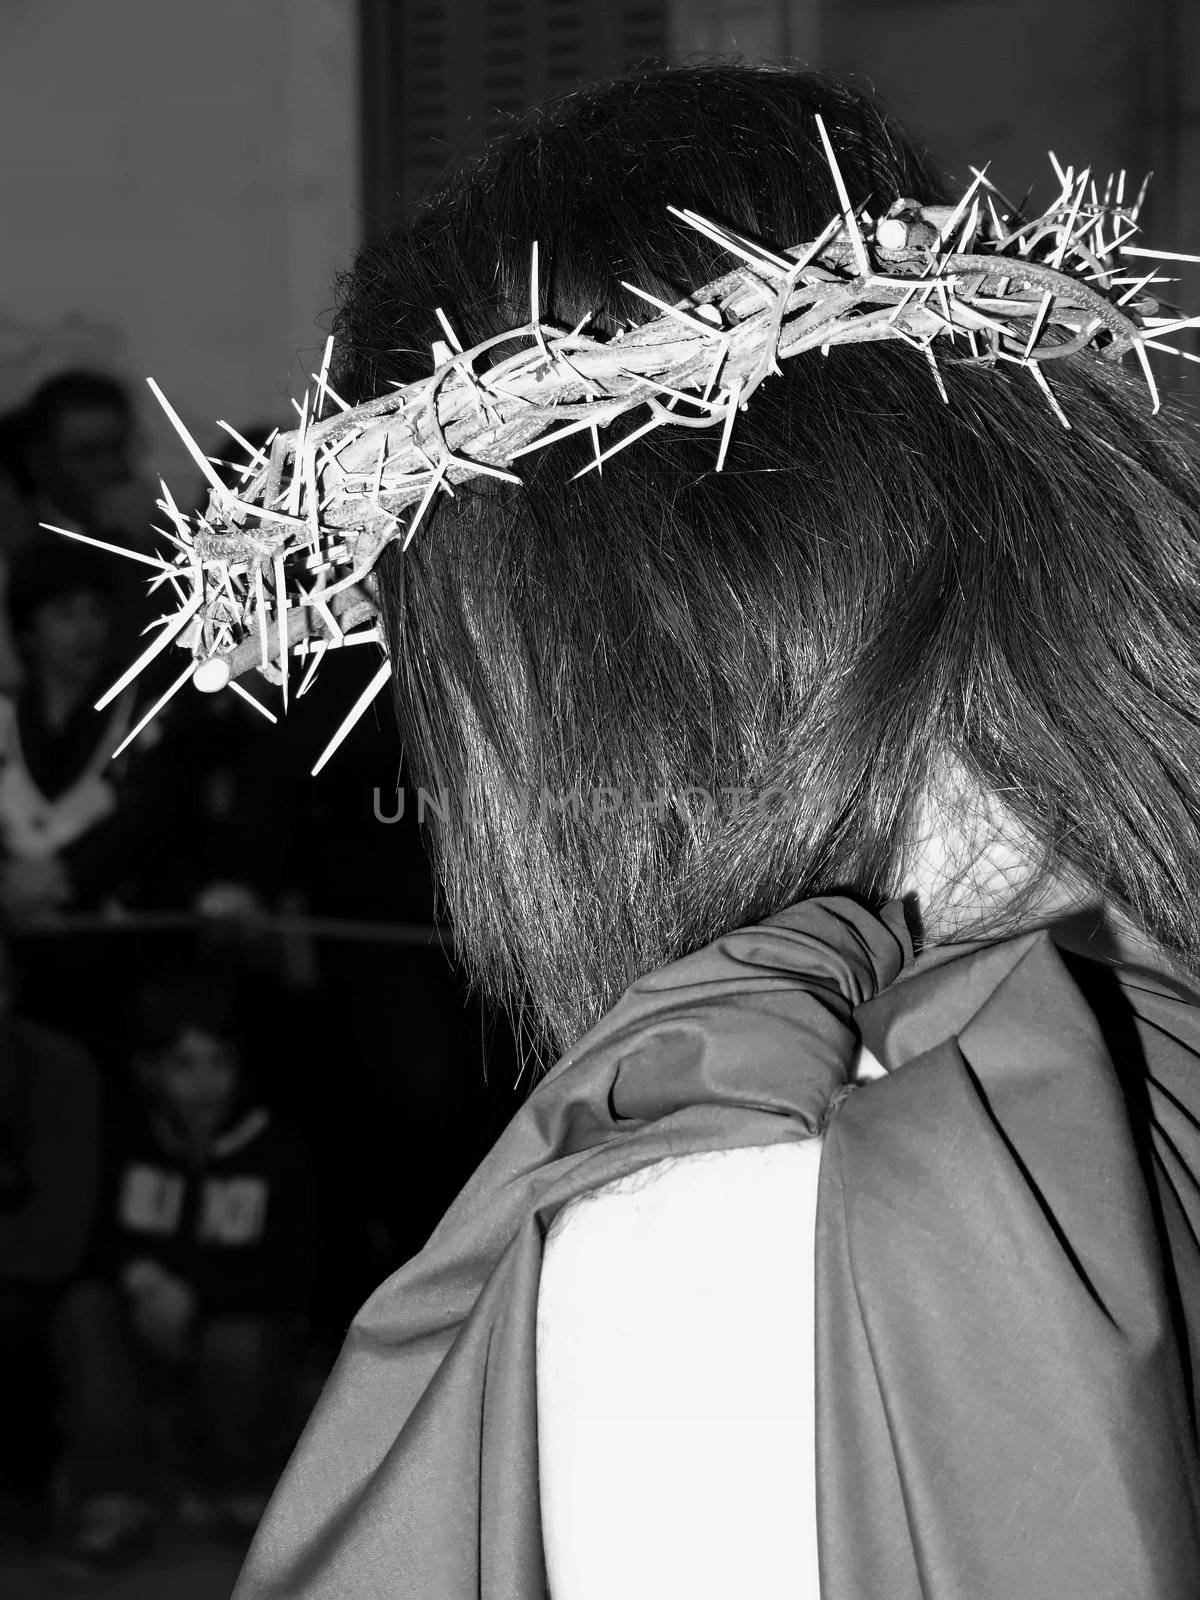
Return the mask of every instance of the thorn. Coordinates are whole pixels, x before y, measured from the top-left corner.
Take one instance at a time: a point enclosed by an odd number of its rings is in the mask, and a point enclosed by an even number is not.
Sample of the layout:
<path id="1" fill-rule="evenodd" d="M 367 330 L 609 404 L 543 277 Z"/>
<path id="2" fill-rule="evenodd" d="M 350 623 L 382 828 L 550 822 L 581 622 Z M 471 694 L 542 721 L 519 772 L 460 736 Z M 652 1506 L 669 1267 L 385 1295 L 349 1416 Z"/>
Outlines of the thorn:
<path id="1" fill-rule="evenodd" d="M 265 672 L 270 666 L 267 612 L 267 603 L 261 564 L 256 564 L 254 574 L 257 605 L 257 614 L 260 645 L 260 661 Z"/>
<path id="2" fill-rule="evenodd" d="M 939 367 L 931 346 L 927 344 L 924 348 L 925 357 L 929 364 L 939 393 L 943 403 L 949 405 L 949 399 Z"/>
<path id="3" fill-rule="evenodd" d="M 1073 202 L 1065 225 L 1060 230 L 1060 239 L 1051 263 L 1055 270 L 1060 270 L 1076 222 L 1090 172 L 1090 168 L 1084 171 L 1079 180 Z"/>
<path id="4" fill-rule="evenodd" d="M 1165 344 L 1153 339 L 1144 338 L 1140 342 L 1148 348 L 1167 353 L 1194 362 L 1200 363 L 1200 356 Z"/>
<path id="5" fill-rule="evenodd" d="M 442 308 L 436 306 L 435 314 L 447 336 L 452 351 L 459 354 L 463 354 L 463 347 Z"/>
<path id="6" fill-rule="evenodd" d="M 1157 414 L 1161 407 L 1161 400 L 1148 357 L 1143 346 L 1143 342 L 1140 338 L 1133 341 L 1133 349 L 1142 367 L 1144 376 L 1152 398 L 1152 414 Z"/>
<path id="7" fill-rule="evenodd" d="M 281 689 L 283 710 L 286 714 L 288 703 L 288 694 L 287 605 L 285 568 L 282 555 L 276 555 L 273 562 L 276 615 L 278 635 L 279 663 L 281 672 Z"/>
<path id="8" fill-rule="evenodd" d="M 231 492 L 218 476 L 159 386 L 153 378 L 147 378 L 147 383 L 184 445 L 217 496 L 224 502 L 232 499 Z"/>
<path id="9" fill-rule="evenodd" d="M 723 330 L 714 329 L 710 324 L 701 321 L 699 317 L 667 303 L 656 296 L 628 282 L 621 280 L 621 286 L 656 307 L 665 314 L 671 316 L 686 326 L 711 338 L 715 337 L 719 339 L 723 337 Z"/>
<path id="10" fill-rule="evenodd" d="M 323 408 L 327 391 L 327 380 L 334 342 L 334 338 L 331 334 L 327 339 L 320 368 L 319 374 L 316 378 L 317 389 L 314 404 L 314 419 L 319 421 Z"/>
<path id="11" fill-rule="evenodd" d="M 137 658 L 95 704 L 95 710 L 102 710 L 118 696 L 166 647 L 183 629 L 200 608 L 203 600 L 203 589 L 201 583 L 197 583 L 191 596 L 183 608 L 170 619 L 152 645 Z"/>
<path id="12" fill-rule="evenodd" d="M 401 543 L 401 551 L 406 550 L 414 535 L 444 477 L 448 464 L 444 459 L 434 470 L 421 500 Z"/>
<path id="13" fill-rule="evenodd" d="M 153 567 L 157 570 L 168 573 L 175 570 L 172 564 L 159 557 L 154 557 L 115 544 L 111 544 L 80 532 L 44 522 L 39 522 L 38 526 L 44 529 L 103 550 Z"/>
<path id="14" fill-rule="evenodd" d="M 972 182 L 946 221 L 938 231 L 934 248 L 940 250 L 948 237 L 973 200 L 984 179 L 987 169 L 986 165 L 982 171 L 977 172 Z"/>
<path id="15" fill-rule="evenodd" d="M 231 679 L 228 686 L 231 690 L 250 705 L 263 716 L 273 724 L 277 724 L 278 719 L 272 712 L 238 683 L 236 679 Z"/>
<path id="16" fill-rule="evenodd" d="M 190 680 L 194 674 L 197 664 L 190 660 L 182 673 L 151 707 L 125 737 L 113 752 L 111 759 L 116 759 L 153 719 L 186 682 Z"/>
<path id="17" fill-rule="evenodd" d="M 545 434 L 510 454 L 511 461 L 541 449 L 566 437 L 589 428 L 596 430 L 621 414 L 622 407 L 614 407 L 610 412 L 598 417 L 579 419 L 562 427 L 553 433 Z"/>
<path id="18" fill-rule="evenodd" d="M 380 665 L 370 681 L 330 741 L 312 769 L 311 775 L 316 776 L 326 764 L 376 697 L 391 673 L 390 663 L 386 658 Z"/>
<path id="19" fill-rule="evenodd" d="M 647 434 L 663 424 L 659 418 L 654 417 L 608 448 L 592 462 L 572 475 L 571 481 L 576 481 L 593 470 L 601 471 L 603 462 L 616 455 Z"/>
<path id="20" fill-rule="evenodd" d="M 730 443 L 742 391 L 742 380 L 735 380 L 729 393 L 726 405 L 726 413 L 715 471 L 722 471 Z"/>
<path id="21" fill-rule="evenodd" d="M 1035 361 L 1029 361 L 1024 363 L 1043 391 L 1057 418 L 1065 429 L 1070 430 L 1071 424 L 1051 388 L 1047 379 L 1041 370 L 1039 363 Z"/>
<path id="22" fill-rule="evenodd" d="M 870 262 L 862 235 L 850 203 L 849 196 L 828 134 L 823 120 L 818 113 L 815 120 L 825 151 L 842 210 L 842 214 L 859 269 L 860 275 L 869 276 L 871 271 Z"/>
<path id="23" fill-rule="evenodd" d="M 1053 290 L 1047 290 L 1043 295 L 1042 300 L 1034 320 L 1024 354 L 1023 360 L 1028 360 L 1044 327 L 1047 315 L 1054 298 Z"/>
<path id="24" fill-rule="evenodd" d="M 307 691 L 315 677 L 316 672 L 330 645 L 330 640 L 322 639 L 317 641 L 310 661 L 296 695 L 297 700 L 303 696 Z"/>
<path id="25" fill-rule="evenodd" d="M 1200 255 L 1187 254 L 1160 250 L 1142 247 L 1123 246 L 1123 254 L 1160 260 L 1173 261 L 1194 264 L 1200 263 Z"/>

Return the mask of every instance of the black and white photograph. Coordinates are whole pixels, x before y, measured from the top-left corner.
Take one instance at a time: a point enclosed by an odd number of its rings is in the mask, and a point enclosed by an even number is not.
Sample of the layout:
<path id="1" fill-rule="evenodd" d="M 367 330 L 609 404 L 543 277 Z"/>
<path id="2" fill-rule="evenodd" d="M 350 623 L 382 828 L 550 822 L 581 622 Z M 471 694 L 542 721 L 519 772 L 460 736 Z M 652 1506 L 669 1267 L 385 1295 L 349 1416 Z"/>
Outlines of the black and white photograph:
<path id="1" fill-rule="evenodd" d="M 0 0 L 0 1595 L 6 1600 L 1200 1600 L 1200 4 L 1195 0 Z"/>

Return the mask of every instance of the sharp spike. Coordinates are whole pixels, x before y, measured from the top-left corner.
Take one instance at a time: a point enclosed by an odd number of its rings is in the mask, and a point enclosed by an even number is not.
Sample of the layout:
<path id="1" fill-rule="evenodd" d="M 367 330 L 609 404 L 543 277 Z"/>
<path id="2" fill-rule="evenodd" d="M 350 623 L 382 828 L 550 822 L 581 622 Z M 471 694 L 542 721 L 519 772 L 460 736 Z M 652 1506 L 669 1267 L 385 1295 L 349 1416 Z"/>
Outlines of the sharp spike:
<path id="1" fill-rule="evenodd" d="M 385 659 L 380 665 L 370 681 L 330 741 L 312 769 L 312 775 L 316 776 L 327 763 L 376 697 L 390 676 L 390 662 Z"/>
<path id="2" fill-rule="evenodd" d="M 327 390 L 327 380 L 334 342 L 334 336 L 330 335 L 326 342 L 320 367 L 319 374 L 316 378 L 316 394 L 314 402 L 314 418 L 319 420 L 323 409 Z"/>
<path id="3" fill-rule="evenodd" d="M 1194 264 L 1200 263 L 1200 255 L 1179 253 L 1143 247 L 1122 246 L 1124 255 L 1139 256 L 1145 258 Z"/>
<path id="4" fill-rule="evenodd" d="M 1149 348 L 1176 356 L 1189 361 L 1200 363 L 1200 356 L 1165 344 L 1153 339 L 1144 338 L 1138 342 Z"/>
<path id="5" fill-rule="evenodd" d="M 459 354 L 463 353 L 463 347 L 445 313 L 441 307 L 435 307 L 435 314 L 447 336 L 452 351 Z"/>
<path id="6" fill-rule="evenodd" d="M 116 759 L 138 736 L 182 686 L 193 677 L 196 667 L 195 661 L 190 661 L 181 674 L 150 708 L 129 732 L 113 752 L 111 759 Z"/>
<path id="7" fill-rule="evenodd" d="M 255 697 L 240 685 L 236 679 L 231 679 L 228 686 L 231 690 L 273 724 L 277 724 L 278 720 L 276 716 Z"/>
<path id="8" fill-rule="evenodd" d="M 1023 359 L 1028 360 L 1043 329 L 1049 310 L 1054 298 L 1053 290 L 1047 290 L 1044 294 L 1033 323 L 1025 350 Z"/>
<path id="9" fill-rule="evenodd" d="M 279 662 L 281 674 L 281 690 L 283 710 L 286 714 L 288 703 L 288 661 L 287 632 L 288 628 L 286 582 L 284 559 L 281 555 L 276 555 L 273 562 L 274 584 L 274 592 L 278 638 Z"/>
<path id="10" fill-rule="evenodd" d="M 842 215 L 861 276 L 870 276 L 871 265 L 864 241 L 851 205 L 847 189 L 823 119 L 818 113 L 814 119 L 824 147 L 842 211 Z"/>
<path id="11" fill-rule="evenodd" d="M 197 583 L 192 595 L 183 608 L 167 621 L 162 631 L 153 643 L 116 681 L 95 704 L 95 710 L 102 710 L 118 696 L 166 647 L 181 632 L 200 609 L 203 599 L 203 588 Z"/>
<path id="12" fill-rule="evenodd" d="M 405 534 L 401 544 L 401 551 L 406 550 L 414 535 L 444 477 L 448 464 L 444 459 L 437 467 L 430 479 L 423 496 Z"/>
<path id="13" fill-rule="evenodd" d="M 255 592 L 257 604 L 257 616 L 260 645 L 260 663 L 264 673 L 270 666 L 267 610 L 267 602 L 263 574 L 261 564 L 256 564 L 254 574 Z"/>
<path id="14" fill-rule="evenodd" d="M 622 280 L 621 286 L 656 307 L 665 314 L 672 317 L 691 329 L 712 338 L 723 339 L 723 332 L 705 323 L 699 318 L 677 307 L 672 306 L 647 291 L 642 290 L 633 284 Z"/>
<path id="15" fill-rule="evenodd" d="M 212 467 L 204 453 L 199 447 L 155 380 L 147 377 L 147 383 L 181 440 L 213 490 L 222 501 L 229 501 L 231 493 Z"/>
<path id="16" fill-rule="evenodd" d="M 38 526 L 42 528 L 103 550 L 153 567 L 157 570 L 169 572 L 173 570 L 172 564 L 159 557 L 152 556 L 101 540 L 80 532 L 44 522 L 39 522 Z"/>
<path id="17" fill-rule="evenodd" d="M 936 358 L 930 345 L 926 344 L 924 348 L 925 357 L 931 369 L 940 396 L 944 404 L 949 404 L 949 397 Z"/>
<path id="18" fill-rule="evenodd" d="M 733 428 L 739 406 L 743 386 L 741 380 L 736 380 L 729 393 L 720 446 L 715 471 L 722 472 L 731 440 Z"/>
<path id="19" fill-rule="evenodd" d="M 1033 377 L 1043 391 L 1057 418 L 1065 429 L 1070 430 L 1071 424 L 1052 390 L 1046 377 L 1042 371 L 1039 362 L 1031 361 L 1026 364 Z"/>
<path id="20" fill-rule="evenodd" d="M 326 639 L 317 640 L 311 659 L 295 696 L 298 701 L 307 691 L 315 677 L 316 672 L 330 645 L 330 641 Z"/>
<path id="21" fill-rule="evenodd" d="M 1075 196 L 1065 224 L 1060 230 L 1060 239 L 1052 258 L 1051 264 L 1055 270 L 1060 270 L 1074 229 L 1084 194 L 1087 180 L 1090 174 L 1090 169 L 1086 169 L 1077 184 Z"/>
<path id="22" fill-rule="evenodd" d="M 1152 414 L 1157 414 L 1161 407 L 1161 400 L 1151 367 L 1141 339 L 1136 339 L 1133 343 L 1133 349 L 1143 369 L 1143 374 L 1152 398 Z"/>
<path id="23" fill-rule="evenodd" d="M 571 481 L 575 481 L 594 470 L 600 471 L 604 462 L 627 448 L 636 441 L 663 424 L 660 418 L 654 417 L 611 446 L 593 461 L 572 476 Z"/>

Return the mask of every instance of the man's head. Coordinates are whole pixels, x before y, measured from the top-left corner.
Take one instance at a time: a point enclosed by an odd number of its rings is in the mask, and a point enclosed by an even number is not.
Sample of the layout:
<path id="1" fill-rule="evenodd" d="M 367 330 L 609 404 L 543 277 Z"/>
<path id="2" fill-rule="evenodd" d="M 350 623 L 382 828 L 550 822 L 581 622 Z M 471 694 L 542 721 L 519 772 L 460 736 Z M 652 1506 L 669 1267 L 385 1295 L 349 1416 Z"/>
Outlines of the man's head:
<path id="1" fill-rule="evenodd" d="M 232 998 L 227 984 L 186 972 L 150 985 L 142 994 L 138 1008 L 139 1035 L 138 1072 L 148 1090 L 192 1136 L 208 1139 L 219 1129 L 237 1099 L 242 1072 Z"/>
<path id="2" fill-rule="evenodd" d="M 1063 430 L 1019 361 L 987 364 L 962 340 L 939 355 L 945 402 L 922 352 L 891 339 L 788 359 L 737 417 L 722 473 L 712 431 L 664 427 L 587 472 L 594 448 L 586 430 L 521 460 L 521 488 L 476 479 L 435 502 L 407 552 L 390 544 L 377 569 L 399 715 L 416 780 L 449 802 L 432 836 L 461 951 L 488 989 L 531 1010 L 560 1048 L 596 1019 L 634 975 L 804 897 L 841 891 L 877 908 L 907 882 L 931 804 L 974 855 L 996 813 L 1023 849 L 980 925 L 1008 931 L 1056 871 L 1129 905 L 1166 946 L 1199 954 L 1200 796 L 1196 758 L 1200 693 L 1200 489 L 1193 443 L 1147 408 L 1141 381 L 1091 354 L 1054 360 L 1050 381 L 1074 427 Z M 817 75 L 721 66 L 653 71 L 583 88 L 531 113 L 431 195 L 406 227 L 367 245 L 341 287 L 337 390 L 354 405 L 430 373 L 441 307 L 466 349 L 528 322 L 531 246 L 540 244 L 542 318 L 612 336 L 657 315 L 623 280 L 673 304 L 730 269 L 730 257 L 667 214 L 670 203 L 779 250 L 815 239 L 840 208 L 814 118 L 826 124 L 853 202 L 879 214 L 900 198 L 943 204 L 946 190 L 921 154 L 869 97 Z M 948 863 L 947 883 L 971 882 L 974 860 Z"/>
<path id="3" fill-rule="evenodd" d="M 129 482 L 133 475 L 133 414 L 129 397 L 122 384 L 101 374 L 73 370 L 50 379 L 39 388 L 25 407 L 23 430 L 27 472 L 36 492 L 52 503 L 61 513 L 87 523 L 93 521 L 105 494 Z"/>
<path id="4" fill-rule="evenodd" d="M 7 601 L 12 632 L 23 659 L 37 678 L 82 688 L 91 684 L 104 664 L 109 650 L 113 608 L 110 565 L 96 552 L 41 529 L 17 556 L 10 574 Z"/>

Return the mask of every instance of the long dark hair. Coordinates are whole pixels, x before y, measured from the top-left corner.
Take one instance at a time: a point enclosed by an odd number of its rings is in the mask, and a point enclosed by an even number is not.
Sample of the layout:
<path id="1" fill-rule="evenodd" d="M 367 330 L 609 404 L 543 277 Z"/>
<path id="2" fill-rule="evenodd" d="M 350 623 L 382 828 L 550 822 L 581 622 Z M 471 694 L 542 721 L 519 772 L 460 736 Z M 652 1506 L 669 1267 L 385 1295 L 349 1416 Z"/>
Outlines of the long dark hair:
<path id="1" fill-rule="evenodd" d="M 450 911 L 475 974 L 509 1003 L 529 1002 L 560 1048 L 593 1022 L 635 974 L 805 896 L 840 891 L 876 908 L 899 889 L 925 800 L 953 767 L 975 793 L 996 798 L 1029 844 L 1031 875 L 989 928 L 1012 928 L 1052 874 L 1065 873 L 1124 905 L 1155 940 L 1200 972 L 1198 477 L 1184 433 L 1149 410 L 1137 379 L 1090 356 L 1057 361 L 1054 386 L 1074 428 L 1060 427 L 1027 373 L 945 358 L 946 405 L 920 353 L 891 342 L 792 359 L 740 415 L 724 472 L 715 473 L 716 438 L 663 428 L 575 483 L 590 450 L 586 434 L 526 459 L 523 489 L 488 482 L 443 501 L 403 557 L 393 547 L 379 573 L 399 714 L 415 779 L 449 797 L 434 843 Z M 541 245 L 544 317 L 610 331 L 655 314 L 619 285 L 624 278 L 670 300 L 728 271 L 729 260 L 666 214 L 673 202 L 779 247 L 813 238 L 837 208 L 813 113 L 824 116 L 856 204 L 946 198 L 935 169 L 868 95 L 817 74 L 721 66 L 658 69 L 582 89 L 532 112 L 432 194 L 406 227 L 366 247 L 340 286 L 341 389 L 356 402 L 429 372 L 440 306 L 469 344 L 527 320 L 530 244 Z M 636 804 L 692 788 L 718 798 L 715 809 Z M 526 799 L 582 793 L 579 814 Z"/>

